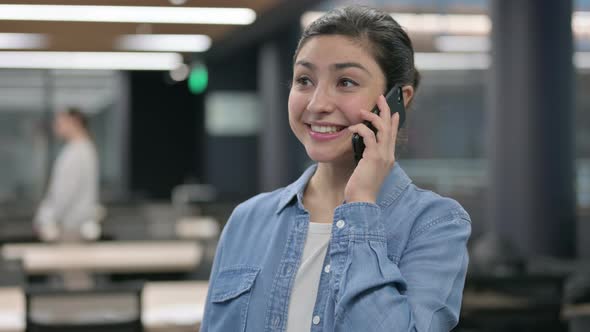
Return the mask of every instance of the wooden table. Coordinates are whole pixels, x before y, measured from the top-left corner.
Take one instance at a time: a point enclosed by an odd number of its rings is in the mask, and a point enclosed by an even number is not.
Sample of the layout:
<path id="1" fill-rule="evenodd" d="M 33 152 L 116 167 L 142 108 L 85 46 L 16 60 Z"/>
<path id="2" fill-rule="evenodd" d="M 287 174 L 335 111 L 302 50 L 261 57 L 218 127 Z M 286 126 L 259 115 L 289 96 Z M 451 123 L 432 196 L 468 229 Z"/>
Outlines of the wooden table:
<path id="1" fill-rule="evenodd" d="M 24 332 L 26 324 L 26 314 L 25 297 L 23 291 L 18 287 L 0 287 L 0 332 Z"/>
<path id="2" fill-rule="evenodd" d="M 146 332 L 166 332 L 170 331 L 179 332 L 189 331 L 194 332 L 198 331 L 203 317 L 208 285 L 207 281 L 175 281 L 173 282 L 150 282 L 145 284 L 142 297 L 142 322 Z"/>
<path id="3" fill-rule="evenodd" d="M 562 317 L 565 319 L 570 319 L 581 316 L 590 317 L 590 304 L 588 303 L 583 303 L 579 304 L 565 304 L 562 309 Z"/>
<path id="4" fill-rule="evenodd" d="M 172 272 L 191 271 L 198 266 L 202 258 L 203 250 L 198 243 L 191 241 L 129 241 L 127 242 L 102 242 L 71 244 L 8 244 L 3 246 L 1 252 L 4 259 L 22 259 L 24 269 L 27 274 L 38 274 L 57 273 L 72 270 L 91 272 L 120 273 L 159 272 Z"/>
<path id="5" fill-rule="evenodd" d="M 141 320 L 146 332 L 181 332 L 189 331 L 194 332 L 198 331 L 203 317 L 208 284 L 206 281 L 174 281 L 170 282 L 149 282 L 144 285 L 141 306 L 142 316 Z M 25 299 L 23 291 L 17 287 L 0 288 L 0 332 L 25 332 L 26 312 Z"/>
<path id="6" fill-rule="evenodd" d="M 532 305 L 529 299 L 520 296 L 512 296 L 491 292 L 478 292 L 476 293 L 468 290 L 463 293 L 463 302 L 462 307 L 464 311 L 487 309 L 491 310 L 494 309 L 519 309 L 528 307 Z"/>

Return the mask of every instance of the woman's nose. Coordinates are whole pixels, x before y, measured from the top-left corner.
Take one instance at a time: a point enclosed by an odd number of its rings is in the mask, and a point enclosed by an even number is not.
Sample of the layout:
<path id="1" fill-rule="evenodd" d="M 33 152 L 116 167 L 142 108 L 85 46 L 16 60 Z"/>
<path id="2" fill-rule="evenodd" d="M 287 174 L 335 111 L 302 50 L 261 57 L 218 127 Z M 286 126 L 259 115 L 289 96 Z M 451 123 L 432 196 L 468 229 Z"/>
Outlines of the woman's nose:
<path id="1" fill-rule="evenodd" d="M 331 112 L 335 110 L 336 108 L 335 100 L 333 94 L 327 89 L 323 87 L 316 88 L 308 105 L 307 108 L 308 111 L 316 113 L 320 113 Z"/>

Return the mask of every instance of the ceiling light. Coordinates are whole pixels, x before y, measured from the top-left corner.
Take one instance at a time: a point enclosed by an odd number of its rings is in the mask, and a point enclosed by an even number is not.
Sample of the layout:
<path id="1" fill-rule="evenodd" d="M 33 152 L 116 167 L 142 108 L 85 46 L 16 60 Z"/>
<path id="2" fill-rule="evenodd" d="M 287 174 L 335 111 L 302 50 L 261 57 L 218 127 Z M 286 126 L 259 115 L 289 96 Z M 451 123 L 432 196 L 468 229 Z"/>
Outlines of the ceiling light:
<path id="1" fill-rule="evenodd" d="M 179 82 L 185 80 L 188 76 L 190 72 L 190 70 L 189 66 L 183 63 L 179 67 L 174 69 L 169 72 L 170 77 L 175 81 Z"/>
<path id="2" fill-rule="evenodd" d="M 573 13 L 572 18 L 572 29 L 575 35 L 579 36 L 590 37 L 590 12 L 583 12 L 579 11 Z"/>
<path id="3" fill-rule="evenodd" d="M 200 24 L 227 24 L 246 25 L 255 21 L 256 15 L 254 10 L 247 8 L 183 7 L 143 6 L 93 6 L 71 5 L 18 5 L 0 4 L 0 20 L 19 20 L 97 22 L 120 22 L 153 23 Z"/>
<path id="4" fill-rule="evenodd" d="M 476 70 L 487 69 L 490 64 L 490 58 L 488 54 L 482 53 L 419 53 L 415 53 L 415 61 L 416 67 L 420 70 Z"/>
<path id="5" fill-rule="evenodd" d="M 171 70 L 178 67 L 182 64 L 182 56 L 177 53 L 157 53 L 135 52 L 34 52 L 6 51 L 0 53 L 0 68 L 41 69 L 80 69 L 123 70 Z"/>
<path id="6" fill-rule="evenodd" d="M 434 42 L 436 49 L 442 52 L 488 52 L 491 47 L 489 38 L 486 36 L 470 36 L 448 35 L 443 36 L 439 36 L 435 38 Z"/>
<path id="7" fill-rule="evenodd" d="M 574 57 L 574 63 L 577 68 L 582 69 L 590 69 L 590 52 L 575 52 Z"/>
<path id="8" fill-rule="evenodd" d="M 474 36 L 448 35 L 446 36 L 439 36 L 434 38 L 434 44 L 437 50 L 441 52 L 489 52 L 491 49 L 491 41 L 488 36 Z M 580 52 L 590 51 L 590 39 L 584 38 L 576 38 L 574 41 L 574 49 Z"/>
<path id="9" fill-rule="evenodd" d="M 206 35 L 155 35 L 148 34 L 144 35 L 124 35 L 119 37 L 115 42 L 115 48 L 123 50 L 152 51 L 196 52 L 203 52 L 209 49 L 211 45 L 211 38 Z"/>
<path id="10" fill-rule="evenodd" d="M 487 34 L 491 29 L 491 23 L 490 19 L 487 15 L 441 14 L 392 14 L 392 17 L 403 27 L 407 29 L 411 32 L 430 33 L 458 33 L 481 34 Z"/>
<path id="11" fill-rule="evenodd" d="M 42 34 L 26 33 L 0 33 L 0 49 L 39 49 L 47 47 L 48 43 L 48 39 L 46 35 Z"/>
<path id="12" fill-rule="evenodd" d="M 480 14 L 425 14 L 403 13 L 392 13 L 391 16 L 403 27 L 411 33 L 452 34 L 483 35 L 491 33 L 492 22 L 489 16 Z M 575 36 L 583 36 L 590 37 L 590 12 L 575 11 L 572 15 L 572 29 Z M 326 12 L 316 11 L 308 11 L 301 16 L 300 23 L 304 28 L 323 15 Z"/>
<path id="13" fill-rule="evenodd" d="M 488 33 L 491 28 L 491 23 L 489 17 L 485 15 L 443 14 L 424 14 L 402 13 L 392 13 L 391 15 L 399 24 L 410 32 L 433 33 L 459 33 L 482 34 Z M 326 13 L 317 11 L 310 11 L 303 14 L 301 18 L 301 25 L 305 27 Z"/>
<path id="14" fill-rule="evenodd" d="M 415 54 L 415 63 L 418 70 L 484 70 L 489 68 L 491 64 L 491 58 L 489 54 L 485 53 L 423 53 L 419 52 Z M 590 52 L 575 52 L 573 56 L 573 65 L 578 69 L 590 69 Z"/>

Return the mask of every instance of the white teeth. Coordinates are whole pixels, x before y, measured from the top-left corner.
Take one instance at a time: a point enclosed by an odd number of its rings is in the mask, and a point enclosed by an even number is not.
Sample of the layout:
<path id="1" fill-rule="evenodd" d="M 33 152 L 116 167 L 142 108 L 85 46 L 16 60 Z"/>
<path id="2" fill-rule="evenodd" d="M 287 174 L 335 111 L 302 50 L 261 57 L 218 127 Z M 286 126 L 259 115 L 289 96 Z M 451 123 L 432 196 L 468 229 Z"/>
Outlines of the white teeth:
<path id="1" fill-rule="evenodd" d="M 311 125 L 311 127 L 312 131 L 322 133 L 334 133 L 339 131 L 338 127 L 334 126 L 325 126 Z"/>

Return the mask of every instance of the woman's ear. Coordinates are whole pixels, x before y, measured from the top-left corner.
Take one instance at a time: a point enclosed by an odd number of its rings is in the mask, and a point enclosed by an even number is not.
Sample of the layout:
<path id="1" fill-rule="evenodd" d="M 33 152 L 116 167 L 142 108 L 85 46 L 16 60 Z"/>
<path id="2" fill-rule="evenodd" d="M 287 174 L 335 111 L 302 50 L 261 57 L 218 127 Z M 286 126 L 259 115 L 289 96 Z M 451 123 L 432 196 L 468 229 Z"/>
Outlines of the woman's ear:
<path id="1" fill-rule="evenodd" d="M 405 85 L 407 86 L 403 86 L 402 90 L 404 99 L 404 107 L 407 107 L 408 105 L 411 101 L 414 95 L 414 90 L 413 86 L 409 85 Z"/>

